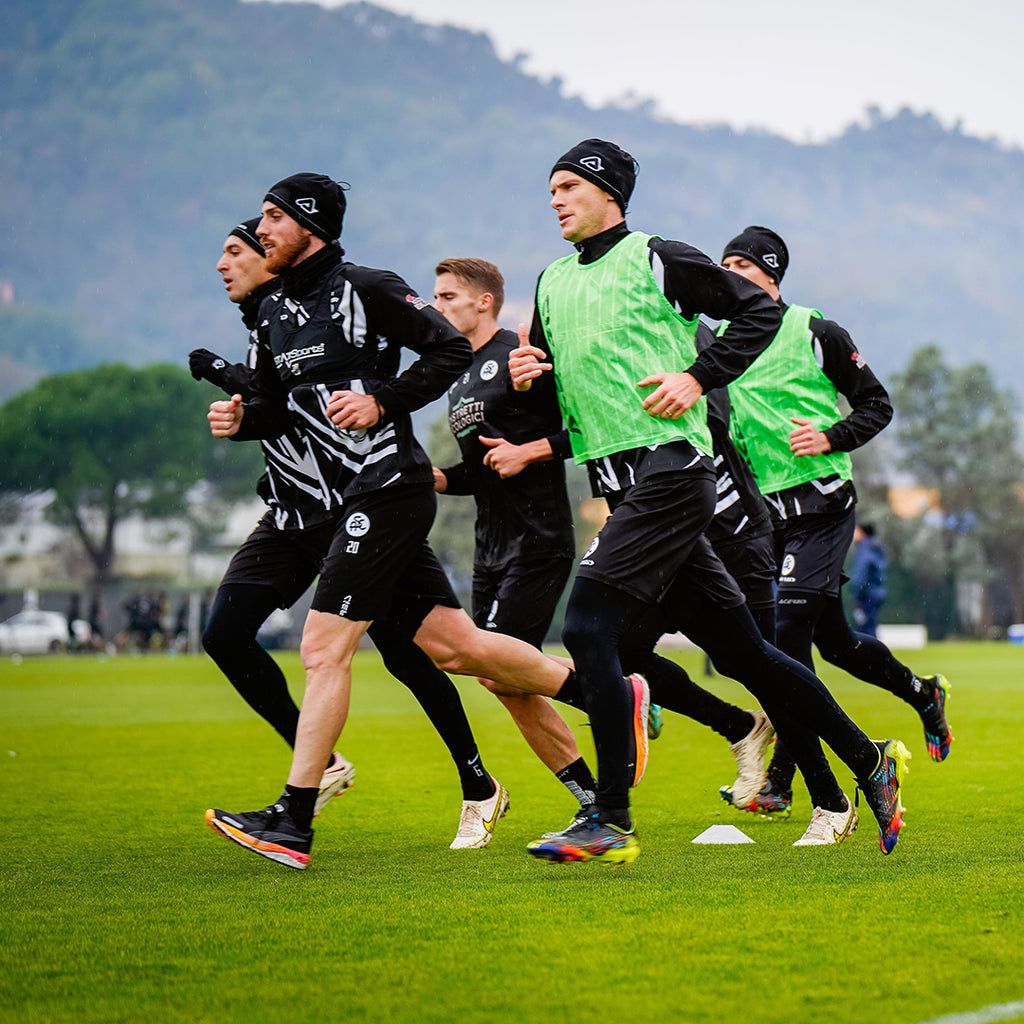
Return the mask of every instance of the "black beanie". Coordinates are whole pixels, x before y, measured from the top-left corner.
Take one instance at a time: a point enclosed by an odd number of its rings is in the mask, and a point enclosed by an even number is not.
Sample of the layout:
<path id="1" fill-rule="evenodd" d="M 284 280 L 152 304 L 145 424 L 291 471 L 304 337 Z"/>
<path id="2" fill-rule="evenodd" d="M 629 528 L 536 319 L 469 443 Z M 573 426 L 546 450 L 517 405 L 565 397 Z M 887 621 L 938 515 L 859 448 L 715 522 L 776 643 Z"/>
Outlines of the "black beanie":
<path id="1" fill-rule="evenodd" d="M 340 238 L 346 203 L 344 192 L 346 186 L 323 175 L 301 171 L 278 182 L 266 193 L 265 200 L 278 206 L 304 227 L 325 241 L 332 242 Z"/>
<path id="2" fill-rule="evenodd" d="M 549 178 L 558 170 L 570 171 L 591 182 L 612 196 L 625 214 L 635 184 L 638 168 L 636 160 L 614 143 L 598 139 L 588 139 L 575 146 L 562 156 L 552 167 Z"/>
<path id="3" fill-rule="evenodd" d="M 256 234 L 256 230 L 262 218 L 258 217 L 246 221 L 234 227 L 229 233 L 229 237 L 233 235 L 238 237 L 261 256 L 265 256 L 265 251 Z"/>
<path id="4" fill-rule="evenodd" d="M 789 258 L 788 250 L 782 238 L 772 230 L 761 226 L 747 226 L 744 231 L 729 242 L 724 249 L 722 259 L 731 256 L 740 256 L 758 265 L 776 284 L 780 283 L 788 266 Z"/>

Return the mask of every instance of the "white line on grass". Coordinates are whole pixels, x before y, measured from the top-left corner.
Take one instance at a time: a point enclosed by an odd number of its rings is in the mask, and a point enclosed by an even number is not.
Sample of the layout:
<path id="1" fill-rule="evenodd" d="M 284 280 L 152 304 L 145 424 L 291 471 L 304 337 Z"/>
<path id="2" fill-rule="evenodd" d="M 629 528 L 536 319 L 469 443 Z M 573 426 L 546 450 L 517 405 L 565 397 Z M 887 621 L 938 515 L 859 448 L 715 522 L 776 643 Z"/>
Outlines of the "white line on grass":
<path id="1" fill-rule="evenodd" d="M 1024 1001 L 994 1005 L 971 1011 L 929 1019 L 920 1024 L 993 1024 L 993 1022 L 1008 1021 L 1024 1016 Z"/>

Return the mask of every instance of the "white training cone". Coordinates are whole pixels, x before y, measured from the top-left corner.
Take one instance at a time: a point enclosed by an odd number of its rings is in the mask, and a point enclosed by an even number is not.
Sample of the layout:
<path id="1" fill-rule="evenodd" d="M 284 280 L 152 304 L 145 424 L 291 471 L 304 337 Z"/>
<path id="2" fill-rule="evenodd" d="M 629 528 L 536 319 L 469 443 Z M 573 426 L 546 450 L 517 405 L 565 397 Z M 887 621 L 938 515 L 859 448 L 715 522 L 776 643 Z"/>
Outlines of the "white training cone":
<path id="1" fill-rule="evenodd" d="M 697 844 L 745 844 L 756 842 L 733 825 L 717 824 L 711 826 L 690 842 Z"/>

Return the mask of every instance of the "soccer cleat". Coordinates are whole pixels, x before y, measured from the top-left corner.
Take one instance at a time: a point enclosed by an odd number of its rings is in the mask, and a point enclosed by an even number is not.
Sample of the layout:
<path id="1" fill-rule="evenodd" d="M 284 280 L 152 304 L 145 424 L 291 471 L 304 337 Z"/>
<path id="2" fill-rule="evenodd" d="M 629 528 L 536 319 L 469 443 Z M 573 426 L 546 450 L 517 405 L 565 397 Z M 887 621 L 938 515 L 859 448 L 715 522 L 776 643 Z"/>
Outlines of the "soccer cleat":
<path id="1" fill-rule="evenodd" d="M 752 710 L 747 712 L 754 718 L 754 725 L 748 734 L 742 739 L 730 745 L 730 749 L 736 761 L 737 767 L 737 777 L 732 789 L 734 806 L 745 808 L 754 800 L 762 786 L 765 775 L 764 762 L 766 749 L 775 737 L 775 731 L 766 715 L 761 711 Z"/>
<path id="2" fill-rule="evenodd" d="M 292 868 L 304 869 L 309 865 L 313 833 L 312 829 L 303 831 L 298 828 L 288 812 L 287 802 L 280 800 L 275 804 L 254 812 L 237 813 L 214 809 L 207 810 L 205 820 L 213 828 L 232 841 L 262 856 Z"/>
<path id="3" fill-rule="evenodd" d="M 879 825 L 879 845 L 884 854 L 890 853 L 897 843 L 900 829 L 904 826 L 903 817 L 904 809 L 900 800 L 900 791 L 904 780 L 909 771 L 907 762 L 912 756 L 900 740 L 873 741 L 879 751 L 880 761 L 877 767 L 866 780 L 858 780 L 858 791 L 862 792 Z"/>
<path id="4" fill-rule="evenodd" d="M 777 814 L 789 818 L 792 801 L 792 790 L 776 793 L 773 788 L 770 778 L 766 775 L 760 790 L 746 806 L 738 807 L 734 801 L 734 792 L 732 786 L 721 786 L 720 791 L 721 799 L 743 811 L 771 816 Z"/>
<path id="5" fill-rule="evenodd" d="M 925 737 L 930 757 L 937 762 L 941 762 L 948 756 L 951 744 L 954 738 L 945 717 L 945 708 L 950 696 L 951 686 L 943 675 L 937 675 L 921 677 L 922 682 L 930 684 L 933 689 L 934 697 L 932 704 L 920 713 L 925 733 Z"/>
<path id="6" fill-rule="evenodd" d="M 641 674 L 634 673 L 626 678 L 626 683 L 629 688 L 633 701 L 633 727 L 636 756 L 632 786 L 638 785 L 645 773 L 649 751 L 648 722 L 650 703 L 649 688 L 645 678 Z"/>
<path id="7" fill-rule="evenodd" d="M 528 845 L 528 852 L 536 858 L 553 863 L 565 863 L 595 860 L 608 864 L 629 864 L 635 861 L 641 850 L 634 829 L 624 829 L 606 821 L 595 804 L 582 810 L 581 818 L 563 832 L 544 836 Z"/>
<path id="8" fill-rule="evenodd" d="M 843 811 L 832 812 L 820 807 L 813 808 L 811 821 L 803 836 L 791 845 L 795 846 L 828 845 L 839 844 L 856 830 L 858 823 L 858 813 L 844 793 L 846 807 Z"/>
<path id="9" fill-rule="evenodd" d="M 492 777 L 495 787 L 495 793 L 489 798 L 482 801 L 464 800 L 457 834 L 450 845 L 450 849 L 476 849 L 485 847 L 491 840 L 498 820 L 506 814 L 510 803 L 508 791 Z"/>
<path id="10" fill-rule="evenodd" d="M 649 740 L 653 740 L 659 738 L 663 729 L 663 714 L 661 706 L 652 702 L 649 707 L 647 722 L 647 735 Z"/>
<path id="11" fill-rule="evenodd" d="M 587 820 L 590 808 L 581 806 L 576 812 L 568 826 L 560 830 L 546 832 L 542 834 L 541 839 L 549 839 L 561 836 L 566 832 Z"/>
<path id="12" fill-rule="evenodd" d="M 353 784 L 355 773 L 355 767 L 338 752 L 334 752 L 332 756 L 332 762 L 323 775 L 319 786 L 319 790 L 314 809 L 314 817 L 319 816 L 324 806 L 334 797 L 342 793 Z"/>

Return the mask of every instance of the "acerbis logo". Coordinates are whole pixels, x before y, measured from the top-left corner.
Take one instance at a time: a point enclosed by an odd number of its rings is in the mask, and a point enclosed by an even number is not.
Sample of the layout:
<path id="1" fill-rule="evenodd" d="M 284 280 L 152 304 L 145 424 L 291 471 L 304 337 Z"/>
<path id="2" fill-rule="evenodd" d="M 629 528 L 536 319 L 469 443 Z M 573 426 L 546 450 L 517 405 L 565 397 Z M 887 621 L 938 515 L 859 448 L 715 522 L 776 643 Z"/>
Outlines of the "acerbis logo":
<path id="1" fill-rule="evenodd" d="M 357 512 L 350 515 L 346 521 L 345 527 L 348 534 L 353 537 L 361 537 L 366 535 L 370 529 L 370 519 L 363 513 Z"/>
<path id="2" fill-rule="evenodd" d="M 767 253 L 762 258 L 764 263 L 774 268 L 778 269 L 778 259 L 775 253 Z"/>
<path id="3" fill-rule="evenodd" d="M 493 379 L 496 375 L 498 371 L 498 363 L 494 360 L 489 360 L 481 366 L 480 375 L 481 379 L 487 381 Z"/>
<path id="4" fill-rule="evenodd" d="M 602 162 L 599 156 L 593 155 L 595 156 L 587 156 L 580 159 L 579 163 L 583 166 L 594 172 L 599 172 L 604 169 Z"/>
<path id="5" fill-rule="evenodd" d="M 314 214 L 319 212 L 316 205 L 314 198 L 310 197 L 300 198 L 295 200 L 295 205 L 308 214 Z"/>

